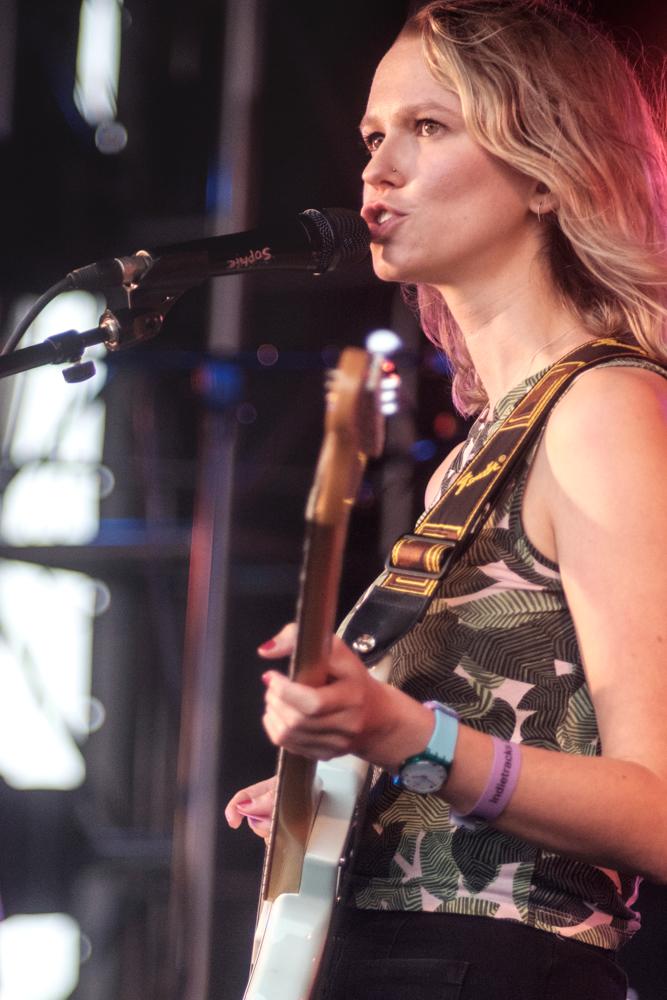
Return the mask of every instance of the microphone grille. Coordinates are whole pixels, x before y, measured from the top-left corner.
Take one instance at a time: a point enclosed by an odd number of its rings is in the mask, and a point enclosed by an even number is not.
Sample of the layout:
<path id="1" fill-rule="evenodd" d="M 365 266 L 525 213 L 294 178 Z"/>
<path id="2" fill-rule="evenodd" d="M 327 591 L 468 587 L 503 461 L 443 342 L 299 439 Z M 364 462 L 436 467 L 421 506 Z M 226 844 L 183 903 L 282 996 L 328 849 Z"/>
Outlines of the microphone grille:
<path id="1" fill-rule="evenodd" d="M 370 244 L 370 235 L 367 224 L 355 210 L 341 208 L 328 208 L 323 210 L 311 209 L 306 210 L 301 214 L 306 216 L 317 229 L 319 240 L 317 255 L 317 272 L 322 273 L 328 270 L 332 270 L 341 265 L 352 265 L 360 262 L 368 255 Z"/>

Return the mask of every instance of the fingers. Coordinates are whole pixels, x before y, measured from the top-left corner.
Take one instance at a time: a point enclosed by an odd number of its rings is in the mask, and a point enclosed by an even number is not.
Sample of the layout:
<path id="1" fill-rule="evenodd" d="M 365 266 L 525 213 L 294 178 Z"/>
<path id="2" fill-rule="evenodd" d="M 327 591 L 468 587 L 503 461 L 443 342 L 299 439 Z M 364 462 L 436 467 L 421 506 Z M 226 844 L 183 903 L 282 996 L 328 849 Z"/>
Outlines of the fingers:
<path id="1" fill-rule="evenodd" d="M 270 659 L 277 659 L 290 655 L 294 648 L 296 637 L 296 623 L 289 623 L 276 635 L 258 647 L 258 652 L 263 658 Z"/>
<path id="2" fill-rule="evenodd" d="M 320 730 L 307 732 L 301 727 L 294 729 L 284 725 L 281 720 L 276 719 L 267 713 L 264 718 L 263 723 L 268 736 L 274 744 L 300 756 L 320 761 L 328 761 L 335 757 L 342 756 L 353 751 L 352 740 L 348 734 L 341 729 L 324 731 Z"/>
<path id="3" fill-rule="evenodd" d="M 333 636 L 325 667 L 326 684 L 317 687 L 291 680 L 277 670 L 267 670 L 262 677 L 266 689 L 263 725 L 273 744 L 304 756 L 324 760 L 357 750 L 364 745 L 363 731 L 370 726 L 376 700 L 376 684 L 361 661 L 340 638 Z M 259 647 L 259 655 L 268 660 L 284 657 L 292 653 L 296 639 L 297 626 L 293 623 L 284 628 L 275 636 Z"/>
<path id="4" fill-rule="evenodd" d="M 324 687 L 314 688 L 291 681 L 275 671 L 268 671 L 263 678 L 266 685 L 264 728 L 273 743 L 305 756 L 326 760 L 339 755 L 355 751 L 361 731 L 367 723 L 369 714 L 368 688 L 376 683 L 370 680 L 362 666 L 365 675 L 361 679 L 350 676 L 334 679 Z"/>
<path id="5" fill-rule="evenodd" d="M 262 677 L 266 690 L 266 704 L 274 706 L 281 704 L 292 708 L 306 717 L 315 717 L 327 716 L 344 708 L 355 709 L 369 696 L 375 685 L 366 668 L 351 650 L 340 639 L 334 638 L 327 667 L 329 682 L 323 686 L 315 687 L 292 680 L 275 670 L 266 671 Z"/>
<path id="6" fill-rule="evenodd" d="M 274 783 L 269 791 L 250 800 L 243 801 L 236 806 L 237 810 L 246 820 L 251 830 L 256 834 L 264 839 L 268 838 L 270 833 L 274 798 Z"/>
<path id="7" fill-rule="evenodd" d="M 260 836 L 266 837 L 269 831 L 275 793 L 276 777 L 274 776 L 238 791 L 230 800 L 225 809 L 225 816 L 229 825 L 236 830 L 245 818 L 250 826 Z"/>
<path id="8" fill-rule="evenodd" d="M 329 666 L 331 676 L 340 678 L 347 677 L 368 677 L 368 669 L 359 658 L 342 639 L 337 636 L 333 636 L 332 640 Z"/>
<path id="9" fill-rule="evenodd" d="M 252 816 L 245 817 L 252 832 L 266 841 L 269 838 L 271 830 L 271 820 Z"/>

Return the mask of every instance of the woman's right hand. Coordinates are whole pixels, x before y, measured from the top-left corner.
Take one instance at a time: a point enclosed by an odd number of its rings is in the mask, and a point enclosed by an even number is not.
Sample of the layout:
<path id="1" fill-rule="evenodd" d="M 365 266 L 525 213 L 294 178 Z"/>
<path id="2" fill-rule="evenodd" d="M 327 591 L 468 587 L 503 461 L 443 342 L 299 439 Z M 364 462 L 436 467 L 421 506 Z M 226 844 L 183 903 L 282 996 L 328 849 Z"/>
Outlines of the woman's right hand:
<path id="1" fill-rule="evenodd" d="M 225 811 L 225 816 L 229 825 L 235 829 L 239 827 L 244 818 L 254 833 L 266 840 L 270 831 L 276 785 L 276 775 L 238 791 L 227 804 Z"/>

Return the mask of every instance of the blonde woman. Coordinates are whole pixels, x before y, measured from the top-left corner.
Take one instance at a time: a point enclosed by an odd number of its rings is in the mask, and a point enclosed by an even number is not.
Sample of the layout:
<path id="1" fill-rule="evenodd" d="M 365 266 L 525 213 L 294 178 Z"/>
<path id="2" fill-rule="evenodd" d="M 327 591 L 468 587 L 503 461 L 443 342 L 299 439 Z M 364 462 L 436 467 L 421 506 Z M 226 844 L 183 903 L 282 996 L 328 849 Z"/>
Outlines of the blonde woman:
<path id="1" fill-rule="evenodd" d="M 543 372 L 570 350 L 595 338 L 631 335 L 647 350 L 647 359 L 605 365 L 580 376 L 554 409 L 539 441 L 501 497 L 483 531 L 445 580 L 423 619 L 392 649 L 392 684 L 378 687 L 349 647 L 334 640 L 327 687 L 312 691 L 268 669 L 264 726 L 273 743 L 321 760 L 352 751 L 377 766 L 361 842 L 336 919 L 318 996 L 325 998 L 622 1000 L 627 986 L 614 954 L 639 926 L 635 904 L 639 876 L 667 881 L 667 623 L 667 384 L 656 363 L 667 358 L 665 327 L 667 287 L 665 157 L 658 124 L 629 66 L 605 36 L 560 4 L 537 0 L 455 0 L 427 4 L 411 19 L 377 68 L 361 130 L 370 157 L 363 175 L 363 215 L 370 227 L 375 274 L 412 287 L 426 332 L 449 354 L 455 398 L 462 412 L 478 415 L 468 440 L 437 469 L 425 495 L 427 508 Z M 273 784 L 268 780 L 236 794 L 226 812 L 233 827 L 246 816 L 257 833 L 266 835 Z M 259 649 L 267 661 L 290 653 L 294 628 L 289 626 Z M 434 759 L 444 765 L 415 780 L 414 761 L 429 770 Z"/>

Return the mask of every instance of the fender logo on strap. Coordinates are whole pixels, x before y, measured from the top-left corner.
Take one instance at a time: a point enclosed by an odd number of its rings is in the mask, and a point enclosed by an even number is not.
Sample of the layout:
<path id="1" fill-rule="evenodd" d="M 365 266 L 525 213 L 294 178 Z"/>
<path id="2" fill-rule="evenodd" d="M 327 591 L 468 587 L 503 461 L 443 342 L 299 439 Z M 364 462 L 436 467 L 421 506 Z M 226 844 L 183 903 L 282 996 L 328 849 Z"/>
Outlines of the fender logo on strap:
<path id="1" fill-rule="evenodd" d="M 481 480 L 482 480 L 499 471 L 502 465 L 506 460 L 507 456 L 503 454 L 496 460 L 489 461 L 485 468 L 476 474 L 470 471 L 463 473 L 456 482 L 454 491 L 457 496 L 461 494 L 466 488 Z"/>

